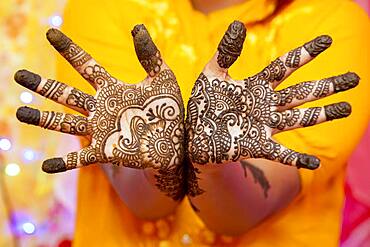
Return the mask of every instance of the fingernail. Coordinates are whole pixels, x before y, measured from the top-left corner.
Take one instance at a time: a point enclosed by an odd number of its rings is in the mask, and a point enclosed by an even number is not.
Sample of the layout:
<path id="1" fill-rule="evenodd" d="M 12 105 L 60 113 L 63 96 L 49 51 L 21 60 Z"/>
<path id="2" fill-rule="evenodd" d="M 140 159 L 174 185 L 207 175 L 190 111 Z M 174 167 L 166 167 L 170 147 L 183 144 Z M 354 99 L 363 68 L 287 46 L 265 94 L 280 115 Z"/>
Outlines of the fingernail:
<path id="1" fill-rule="evenodd" d="M 15 81 L 21 85 L 33 91 L 37 91 L 36 90 L 41 81 L 41 77 L 38 75 L 34 73 L 30 72 L 26 70 L 20 70 L 16 72 L 14 76 Z"/>
<path id="2" fill-rule="evenodd" d="M 339 102 L 341 103 L 336 103 L 325 106 L 324 105 L 325 113 L 326 117 L 328 121 L 330 120 L 342 118 L 349 116 L 351 113 L 351 106 L 349 103 L 345 102 Z"/>
<path id="3" fill-rule="evenodd" d="M 60 31 L 57 29 L 52 28 L 48 30 L 46 34 L 47 38 L 49 41 L 57 51 L 61 52 L 67 49 L 72 41 L 65 35 Z"/>
<path id="4" fill-rule="evenodd" d="M 40 119 L 40 111 L 26 106 L 24 106 L 17 109 L 16 116 L 19 121 L 29 124 L 35 125 L 39 125 Z"/>
<path id="5" fill-rule="evenodd" d="M 54 158 L 46 160 L 45 160 L 42 165 L 42 170 L 47 173 L 54 173 L 63 172 L 67 170 L 66 167 L 66 165 L 63 159 L 61 158 Z"/>
<path id="6" fill-rule="evenodd" d="M 338 76 L 334 78 L 334 91 L 337 92 L 345 91 L 352 88 L 356 87 L 358 85 L 360 78 L 357 74 L 352 72 L 348 72 L 348 73 Z"/>
<path id="7" fill-rule="evenodd" d="M 240 55 L 242 51 L 243 45 L 246 35 L 246 29 L 243 23 L 239 21 L 235 21 L 230 24 L 228 28 L 218 46 L 218 51 L 219 53 L 217 59 L 218 64 L 222 68 L 229 68 L 236 60 Z"/>
<path id="8" fill-rule="evenodd" d="M 332 43 L 332 39 L 330 36 L 326 35 L 322 35 L 322 36 L 317 37 L 313 40 L 304 44 L 304 47 L 311 57 L 315 57 L 328 48 Z"/>
<path id="9" fill-rule="evenodd" d="M 299 168 L 304 168 L 308 169 L 313 170 L 319 167 L 320 163 L 320 160 L 316 157 L 311 155 L 303 154 L 299 154 L 298 157 L 298 161 L 297 159 L 296 166 Z"/>

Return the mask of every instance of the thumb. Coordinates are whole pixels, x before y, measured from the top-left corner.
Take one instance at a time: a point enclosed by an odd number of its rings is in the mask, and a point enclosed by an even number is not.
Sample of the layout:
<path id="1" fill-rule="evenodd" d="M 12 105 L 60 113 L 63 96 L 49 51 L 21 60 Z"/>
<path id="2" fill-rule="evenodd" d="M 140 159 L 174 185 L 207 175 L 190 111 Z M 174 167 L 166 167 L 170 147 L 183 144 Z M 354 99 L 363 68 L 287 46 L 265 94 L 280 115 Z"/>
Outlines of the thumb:
<path id="1" fill-rule="evenodd" d="M 136 53 L 140 63 L 150 77 L 153 77 L 160 72 L 163 61 L 161 57 L 160 53 L 158 49 L 152 40 L 146 28 L 143 24 L 135 26 L 131 32 L 133 39 Z"/>
<path id="2" fill-rule="evenodd" d="M 239 21 L 235 21 L 230 24 L 228 28 L 218 46 L 216 54 L 213 59 L 217 59 L 217 63 L 218 69 L 224 70 L 229 68 L 237 59 L 240 56 L 246 36 L 246 29 L 243 23 Z"/>

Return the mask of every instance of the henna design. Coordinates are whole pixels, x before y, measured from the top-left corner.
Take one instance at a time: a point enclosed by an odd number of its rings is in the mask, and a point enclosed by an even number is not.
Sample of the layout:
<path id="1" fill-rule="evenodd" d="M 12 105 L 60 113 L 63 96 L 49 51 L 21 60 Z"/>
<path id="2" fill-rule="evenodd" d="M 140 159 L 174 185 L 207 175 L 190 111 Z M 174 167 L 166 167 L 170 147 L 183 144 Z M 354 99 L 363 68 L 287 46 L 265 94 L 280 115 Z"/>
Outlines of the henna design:
<path id="1" fill-rule="evenodd" d="M 40 94 L 44 96 L 53 100 L 58 100 L 58 99 L 63 93 L 67 86 L 57 81 L 48 79 L 44 86 L 43 87 L 40 91 Z"/>
<path id="2" fill-rule="evenodd" d="M 78 153 L 76 152 L 72 152 L 68 154 L 67 157 L 66 170 L 68 170 L 76 168 L 76 167 L 78 163 Z"/>
<path id="3" fill-rule="evenodd" d="M 358 85 L 360 78 L 357 74 L 352 72 L 348 72 L 348 73 L 338 76 L 337 76 L 333 78 L 334 90 L 336 92 L 340 92 L 345 91 L 354 87 Z"/>
<path id="4" fill-rule="evenodd" d="M 294 85 L 279 91 L 279 92 L 276 93 L 279 95 L 280 101 L 278 104 L 279 106 L 283 106 L 293 101 L 293 99 L 302 100 L 306 98 L 311 93 L 314 86 L 312 82 L 304 82 L 296 85 Z"/>
<path id="5" fill-rule="evenodd" d="M 290 68 L 295 68 L 299 67 L 300 58 L 301 54 L 301 47 L 300 47 L 293 50 L 289 51 L 285 62 L 285 65 Z"/>
<path id="6" fill-rule="evenodd" d="M 324 97 L 328 95 L 329 95 L 330 86 L 331 82 L 332 81 L 324 79 L 319 81 L 318 80 L 317 87 L 316 86 L 315 91 L 313 93 L 314 96 L 318 98 Z"/>
<path id="7" fill-rule="evenodd" d="M 68 105 L 77 107 L 82 109 L 88 112 L 94 112 L 96 109 L 96 101 L 94 97 L 90 95 L 86 94 L 81 91 L 77 89 L 73 88 L 67 98 L 66 101 Z"/>
<path id="8" fill-rule="evenodd" d="M 260 74 L 264 79 L 270 82 L 279 81 L 283 79 L 287 70 L 280 58 L 278 58 L 270 63 Z"/>
<path id="9" fill-rule="evenodd" d="M 37 91 L 36 90 L 41 81 L 41 77 L 38 75 L 30 72 L 26 70 L 20 70 L 16 72 L 14 76 L 15 81 L 21 85 L 33 91 Z"/>
<path id="10" fill-rule="evenodd" d="M 327 120 L 331 120 L 345 117 L 349 116 L 351 112 L 351 105 L 346 102 L 341 102 L 339 103 L 335 103 L 330 105 L 324 106 L 324 109 L 326 117 Z"/>
<path id="11" fill-rule="evenodd" d="M 154 43 L 151 38 L 147 30 L 144 25 L 136 25 L 132 31 L 132 35 L 135 41 L 135 50 L 138 57 L 139 61 L 148 74 L 152 77 L 156 75 L 160 70 L 160 68 L 163 62 L 159 51 Z"/>
<path id="12" fill-rule="evenodd" d="M 57 29 L 49 29 L 46 35 L 49 42 L 53 45 L 56 50 L 60 52 L 63 57 L 74 67 L 79 67 L 86 63 L 88 61 L 92 59 L 92 57 L 81 48 L 77 45 L 69 38 Z"/>
<path id="13" fill-rule="evenodd" d="M 304 127 L 315 125 L 318 118 L 322 108 L 320 107 L 312 107 L 314 108 L 309 108 L 305 110 L 302 120 L 300 121 L 300 125 L 302 125 Z"/>
<path id="14" fill-rule="evenodd" d="M 245 160 L 241 160 L 240 163 L 244 171 L 244 176 L 247 177 L 247 168 L 251 172 L 254 179 L 254 182 L 259 184 L 264 193 L 264 197 L 267 198 L 268 196 L 268 192 L 271 187 L 269 182 L 263 171 L 259 168 L 258 167 L 251 164 L 247 161 Z"/>
<path id="15" fill-rule="evenodd" d="M 229 25 L 228 29 L 225 34 L 218 46 L 218 51 L 219 53 L 217 58 L 217 62 L 221 68 L 229 68 L 236 60 L 240 56 L 243 46 L 244 41 L 246 37 L 246 29 L 243 23 L 238 21 L 234 21 L 233 23 Z"/>
<path id="16" fill-rule="evenodd" d="M 88 135 L 91 131 L 90 125 L 85 117 L 70 114 L 56 113 L 52 111 L 44 111 L 40 113 L 39 110 L 27 107 L 22 107 L 17 110 L 16 117 L 22 122 L 29 123 L 27 124 L 37 125 L 43 128 L 53 130 L 57 130 L 66 133 L 80 135 Z"/>
<path id="17" fill-rule="evenodd" d="M 331 45 L 332 41 L 331 37 L 327 35 L 322 35 L 309 42 L 305 43 L 303 47 L 304 47 L 306 51 L 310 54 L 311 57 L 315 57 L 325 50 Z"/>

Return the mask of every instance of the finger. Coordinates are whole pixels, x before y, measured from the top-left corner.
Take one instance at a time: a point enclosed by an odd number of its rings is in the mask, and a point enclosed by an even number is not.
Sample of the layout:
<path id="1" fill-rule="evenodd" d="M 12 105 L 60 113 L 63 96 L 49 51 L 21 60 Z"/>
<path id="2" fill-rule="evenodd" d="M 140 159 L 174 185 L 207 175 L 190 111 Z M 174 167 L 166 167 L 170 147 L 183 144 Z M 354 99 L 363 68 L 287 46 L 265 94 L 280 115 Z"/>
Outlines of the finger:
<path id="1" fill-rule="evenodd" d="M 90 112 L 94 112 L 96 109 L 96 101 L 94 97 L 79 90 L 75 88 L 69 86 L 65 84 L 54 80 L 41 78 L 38 74 L 35 74 L 26 70 L 20 70 L 15 73 L 14 78 L 16 82 L 25 87 L 39 94 L 56 102 L 64 105 L 81 113 L 86 115 Z"/>
<path id="2" fill-rule="evenodd" d="M 18 120 L 24 123 L 35 125 L 43 128 L 62 132 L 70 134 L 83 136 L 91 134 L 91 127 L 86 117 L 81 116 L 50 111 L 41 111 L 28 107 L 24 106 L 17 109 L 16 115 Z"/>
<path id="3" fill-rule="evenodd" d="M 160 52 L 154 43 L 149 33 L 144 25 L 140 24 L 135 26 L 131 32 L 133 39 L 136 53 L 140 63 L 150 77 L 153 77 L 161 71 L 161 67 L 163 62 Z"/>
<path id="4" fill-rule="evenodd" d="M 246 30 L 245 26 L 242 22 L 238 21 L 234 21 L 234 22 L 230 24 L 227 30 L 221 40 L 218 46 L 217 51 L 207 66 L 212 70 L 216 71 L 227 72 L 228 68 L 235 62 L 242 52 L 243 44 L 245 40 L 246 36 Z"/>
<path id="5" fill-rule="evenodd" d="M 290 51 L 282 56 L 276 59 L 261 72 L 258 74 L 267 80 L 273 88 L 277 87 L 281 82 L 297 69 L 307 63 L 313 59 L 318 55 L 325 50 L 331 45 L 332 41 L 331 37 L 327 35 L 322 35 L 306 43 L 302 46 Z"/>
<path id="6" fill-rule="evenodd" d="M 345 102 L 341 102 L 323 106 L 325 107 L 315 107 L 303 109 L 292 109 L 281 112 L 275 112 L 271 114 L 268 125 L 272 128 L 276 129 L 275 133 L 288 130 L 315 125 L 323 122 L 341 118 L 348 117 L 351 113 L 351 107 L 349 103 Z"/>
<path id="7" fill-rule="evenodd" d="M 53 29 L 49 29 L 46 35 L 48 40 L 59 53 L 96 89 L 115 83 L 118 81 L 114 78 L 86 52 L 60 31 L 52 28 Z"/>
<path id="8" fill-rule="evenodd" d="M 73 169 L 78 168 L 99 162 L 100 159 L 98 150 L 94 146 L 89 146 L 84 148 L 77 152 L 72 152 L 63 157 L 49 159 L 44 161 L 42 165 L 42 170 L 47 173 L 57 173 L 62 172 Z"/>
<path id="9" fill-rule="evenodd" d="M 278 103 L 279 109 L 280 111 L 304 104 L 304 103 L 319 99 L 333 94 L 339 92 L 345 91 L 355 87 L 358 85 L 360 78 L 357 74 L 352 72 L 348 72 L 348 73 L 341 75 L 323 79 L 316 81 L 312 81 L 300 83 L 276 92 L 279 98 Z"/>
<path id="10" fill-rule="evenodd" d="M 286 165 L 293 166 L 300 168 L 310 169 L 312 170 L 318 168 L 320 165 L 320 160 L 315 156 L 297 152 L 271 140 L 263 145 L 263 151 L 265 158 L 270 160 L 279 162 Z"/>

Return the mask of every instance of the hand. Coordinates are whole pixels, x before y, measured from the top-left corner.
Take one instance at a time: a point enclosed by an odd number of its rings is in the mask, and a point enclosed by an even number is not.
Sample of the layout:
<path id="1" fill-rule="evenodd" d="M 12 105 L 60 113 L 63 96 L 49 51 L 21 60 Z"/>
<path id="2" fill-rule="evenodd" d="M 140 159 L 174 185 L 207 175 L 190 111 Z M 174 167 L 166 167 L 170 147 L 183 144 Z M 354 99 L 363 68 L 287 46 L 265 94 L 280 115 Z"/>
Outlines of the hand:
<path id="1" fill-rule="evenodd" d="M 22 69 L 15 74 L 15 80 L 20 84 L 46 97 L 73 109 L 88 117 L 49 111 L 42 111 L 26 107 L 20 107 L 17 111 L 17 118 L 22 122 L 40 126 L 44 128 L 63 132 L 75 135 L 87 136 L 91 140 L 91 144 L 77 152 L 71 152 L 64 157 L 49 159 L 43 162 L 42 170 L 48 173 L 61 172 L 95 163 L 105 163 L 109 162 L 115 165 L 141 169 L 148 168 L 153 168 L 158 171 L 157 180 L 157 186 L 168 195 L 178 200 L 182 176 L 182 171 L 181 167 L 183 158 L 184 109 L 181 94 L 175 76 L 165 63 L 146 29 L 143 25 L 136 25 L 132 32 L 136 53 L 141 64 L 148 74 L 143 81 L 135 85 L 125 83 L 113 77 L 87 53 L 61 32 L 55 29 L 50 29 L 47 33 L 48 40 L 54 47 L 96 90 L 96 96 L 89 95 L 77 89 L 57 81 L 48 79 L 43 79 L 38 75 Z"/>
<path id="2" fill-rule="evenodd" d="M 186 126 L 188 137 L 188 152 L 192 163 L 201 165 L 210 164 L 219 164 L 251 158 L 264 158 L 300 168 L 315 169 L 319 166 L 320 160 L 314 156 L 297 152 L 282 145 L 273 140 L 272 136 L 277 133 L 288 130 L 315 125 L 330 120 L 346 117 L 351 114 L 351 107 L 346 101 L 320 107 L 301 109 L 293 108 L 308 102 L 355 87 L 359 83 L 359 78 L 354 72 L 319 80 L 303 82 L 279 91 L 274 90 L 281 82 L 297 69 L 310 61 L 331 45 L 332 39 L 326 35 L 320 36 L 278 58 L 259 73 L 243 80 L 233 80 L 228 74 L 228 69 L 236 60 L 241 53 L 246 34 L 246 29 L 242 23 L 235 21 L 229 27 L 222 39 L 214 56 L 201 73 L 195 84 L 188 104 Z"/>

